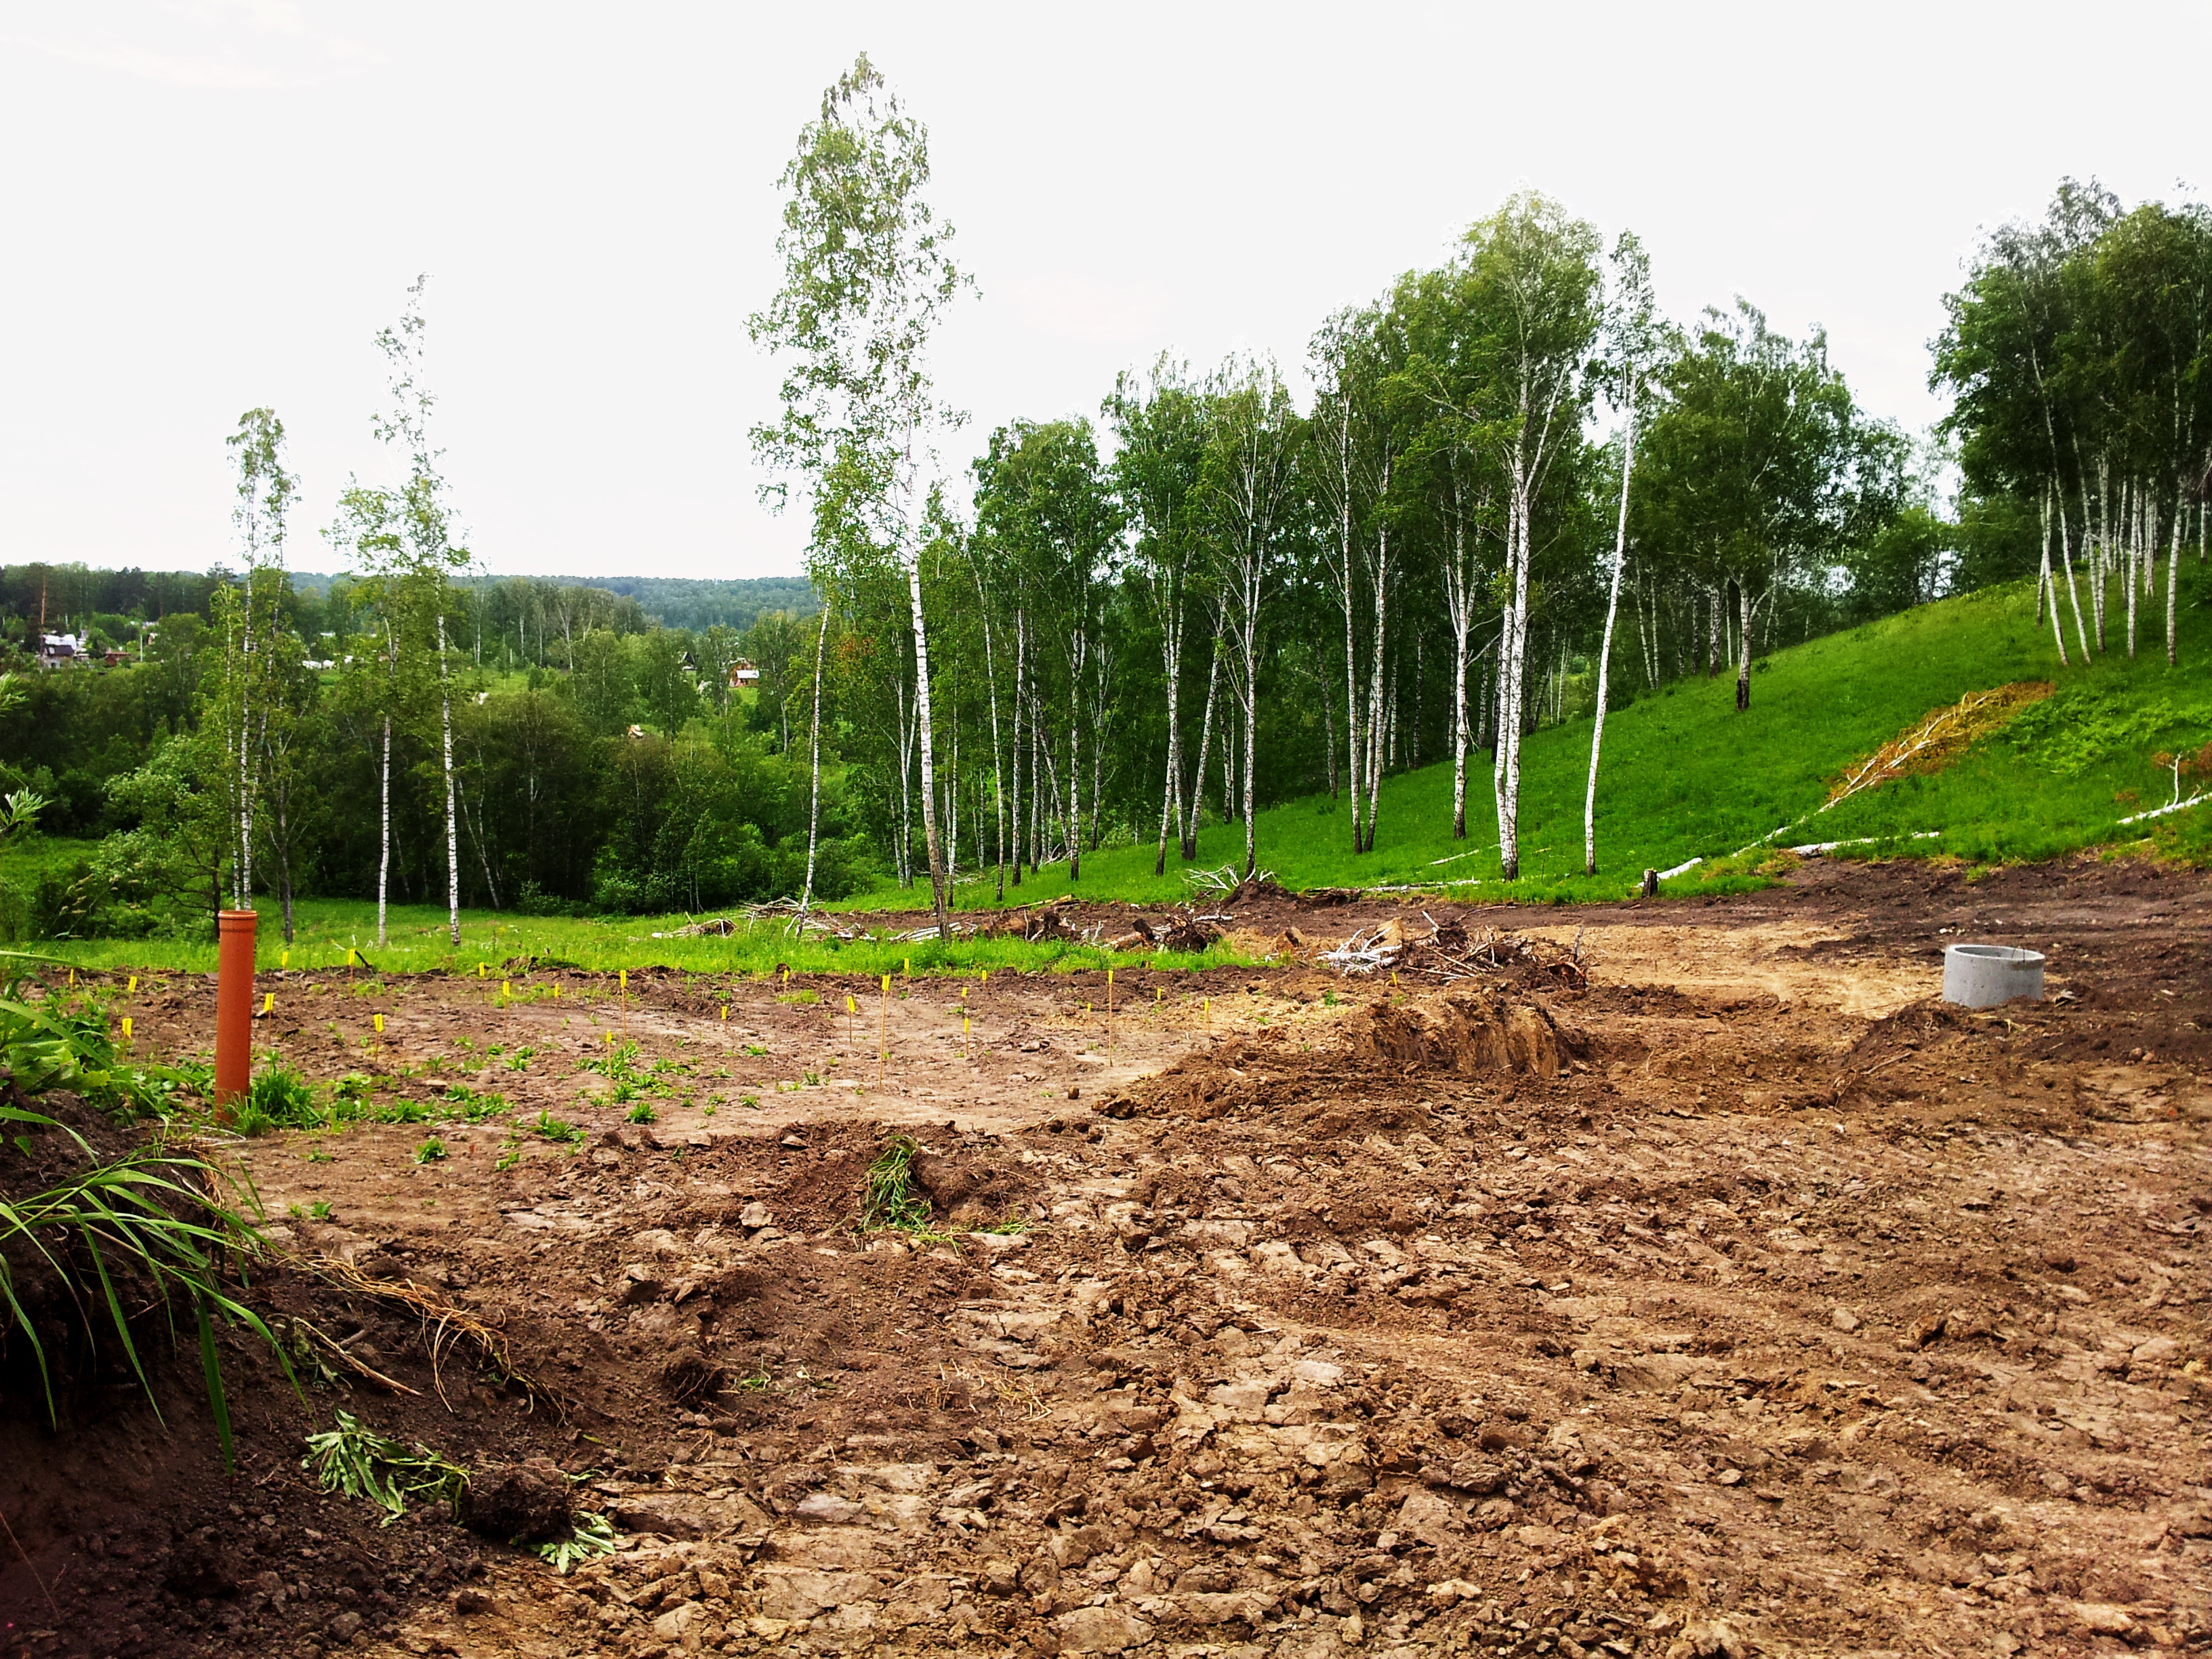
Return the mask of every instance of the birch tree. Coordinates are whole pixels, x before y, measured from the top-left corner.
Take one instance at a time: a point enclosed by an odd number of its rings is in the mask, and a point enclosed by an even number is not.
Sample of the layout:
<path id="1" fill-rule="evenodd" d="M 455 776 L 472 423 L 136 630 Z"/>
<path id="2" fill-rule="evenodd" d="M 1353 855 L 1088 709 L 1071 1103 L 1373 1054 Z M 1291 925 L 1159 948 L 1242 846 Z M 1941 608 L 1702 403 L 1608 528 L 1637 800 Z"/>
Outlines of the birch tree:
<path id="1" fill-rule="evenodd" d="M 1135 532 L 1134 568 L 1161 635 L 1166 744 L 1155 875 L 1164 875 L 1170 827 L 1180 829 L 1187 798 L 1181 693 L 1185 671 L 1186 638 L 1200 546 L 1196 521 L 1200 480 L 1209 435 L 1206 399 L 1191 384 L 1188 367 L 1161 354 L 1143 385 L 1124 371 L 1103 407 L 1115 430 L 1113 480 Z"/>
<path id="2" fill-rule="evenodd" d="M 288 517 L 297 492 L 297 479 L 283 466 L 283 424 L 271 409 L 246 410 L 228 443 L 238 473 L 233 521 L 243 569 L 240 586 L 218 592 L 216 624 L 224 641 L 222 676 L 216 690 L 226 758 L 226 792 L 231 799 L 233 908 L 252 908 L 257 808 L 262 785 L 275 698 L 282 692 L 276 669 Z"/>
<path id="3" fill-rule="evenodd" d="M 1068 720 L 1066 817 L 1070 883 L 1080 878 L 1084 728 L 1092 726 L 1095 743 L 1103 738 L 1103 689 L 1111 679 L 1102 650 L 1099 588 L 1123 526 L 1121 511 L 1106 486 L 1090 423 L 1079 419 L 1045 422 L 1018 422 L 994 433 L 986 453 L 975 465 L 977 531 L 983 549 L 1011 566 L 1032 601 L 1025 608 L 1035 619 L 1049 618 L 1060 639 Z"/>
<path id="4" fill-rule="evenodd" d="M 429 443 L 429 419 L 436 401 L 423 374 L 428 324 L 423 307 L 428 276 L 421 275 L 410 288 L 398 323 L 379 332 L 375 341 L 386 362 L 389 403 L 373 424 L 378 440 L 405 453 L 408 471 L 404 484 L 385 494 L 386 536 L 374 545 L 388 552 L 392 562 L 386 572 L 424 612 L 434 641 L 449 935 L 454 947 L 460 944 L 459 842 L 453 753 L 452 679 L 447 635 L 451 575 L 471 564 L 471 553 L 457 538 L 445 479 L 439 467 L 444 453 Z"/>
<path id="5" fill-rule="evenodd" d="M 805 125 L 780 182 L 786 197 L 777 246 L 784 264 L 783 286 L 749 324 L 753 339 L 785 360 L 781 419 L 753 428 L 754 449 L 770 467 L 800 473 L 812 490 L 817 560 L 863 540 L 904 570 L 915 665 L 915 701 L 921 801 L 935 914 L 941 934 L 948 931 L 946 878 L 938 822 L 928 634 L 921 577 L 925 515 L 935 462 L 932 438 L 962 418 L 937 400 L 926 359 L 930 338 L 946 307 L 969 283 L 948 256 L 951 227 L 939 222 L 922 194 L 930 175 L 927 128 L 909 115 L 864 54 L 823 94 L 817 118 Z M 833 470 L 842 475 L 842 487 L 823 487 Z M 770 502 L 781 501 L 781 486 L 770 486 Z"/>
<path id="6" fill-rule="evenodd" d="M 1311 435 L 1311 474 L 1322 528 L 1323 563 L 1343 625 L 1346 774 L 1354 853 L 1373 850 L 1382 766 L 1381 726 L 1389 601 L 1401 543 L 1394 539 L 1392 485 L 1405 440 L 1393 410 L 1393 372 L 1402 368 L 1402 350 L 1391 350 L 1402 331 L 1402 319 L 1378 307 L 1341 312 L 1324 324 L 1310 349 L 1316 392 Z M 1369 646 L 1363 674 L 1361 648 L 1364 636 Z"/>
<path id="7" fill-rule="evenodd" d="M 1539 194 L 1522 193 L 1467 233 L 1465 254 L 1478 322 L 1474 347 L 1477 389 L 1470 415 L 1482 422 L 1498 480 L 1505 531 L 1505 592 L 1500 646 L 1499 753 L 1494 772 L 1502 876 L 1510 882 L 1520 874 L 1519 813 L 1524 690 L 1528 678 L 1530 586 L 1536 518 L 1545 483 L 1564 452 L 1578 444 L 1589 393 L 1584 373 L 1601 319 L 1601 284 L 1596 264 L 1600 246 L 1595 229 Z"/>
<path id="8" fill-rule="evenodd" d="M 1656 316 L 1648 258 L 1636 238 L 1625 233 L 1616 241 L 1612 258 L 1612 281 L 1607 309 L 1607 357 L 1604 371 L 1607 395 L 1622 416 L 1620 485 L 1605 620 L 1595 678 L 1595 699 L 1584 812 L 1585 874 L 1595 875 L 1597 870 L 1595 810 L 1601 745 L 1608 701 L 1610 661 L 1627 549 L 1628 508 L 1635 461 L 1638 417 L 1661 349 L 1662 326 Z"/>
<path id="9" fill-rule="evenodd" d="M 1229 688 L 1242 723 L 1241 811 L 1245 830 L 1244 876 L 1256 873 L 1255 775 L 1258 728 L 1258 686 L 1263 607 L 1275 577 L 1296 497 L 1302 423 L 1273 364 L 1260 359 L 1240 359 L 1224 366 L 1211 391 L 1215 431 L 1206 459 L 1209 546 L 1221 597 L 1220 610 Z"/>

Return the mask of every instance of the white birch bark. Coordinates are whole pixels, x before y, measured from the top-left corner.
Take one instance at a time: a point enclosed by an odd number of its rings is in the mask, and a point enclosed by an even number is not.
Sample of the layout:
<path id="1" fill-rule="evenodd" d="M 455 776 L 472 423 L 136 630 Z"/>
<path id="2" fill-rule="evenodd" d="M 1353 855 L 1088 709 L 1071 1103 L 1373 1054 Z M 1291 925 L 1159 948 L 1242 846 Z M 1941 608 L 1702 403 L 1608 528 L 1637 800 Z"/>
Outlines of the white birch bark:
<path id="1" fill-rule="evenodd" d="M 2178 501 L 2171 522 L 2166 601 L 2166 642 L 2167 659 L 2170 666 L 2177 664 L 2177 623 L 2178 575 L 2185 511 L 2181 502 Z"/>
<path id="2" fill-rule="evenodd" d="M 1517 880 L 1520 872 L 1518 811 L 1521 780 L 1521 756 L 1527 636 L 1533 491 L 1522 458 L 1524 440 L 1517 435 L 1514 442 L 1513 487 L 1509 510 L 1509 533 L 1511 552 L 1511 599 L 1500 667 L 1507 702 L 1501 722 L 1499 813 L 1501 872 L 1506 881 Z"/>
<path id="3" fill-rule="evenodd" d="M 2061 667 L 2069 665 L 2055 590 L 2055 578 L 2051 555 L 2051 495 L 2047 491 L 2041 502 L 2042 537 L 2039 598 L 2048 593 L 2050 618 Z"/>
<path id="4" fill-rule="evenodd" d="M 1363 851 L 1372 851 L 1376 845 L 1383 754 L 1376 736 L 1382 716 L 1388 604 L 1394 566 L 1388 520 L 1378 522 L 1376 556 L 1371 564 L 1373 627 L 1368 706 L 1364 733 L 1364 749 L 1367 762 L 1367 827 Z M 1382 471 L 1381 495 L 1387 499 L 1391 485 L 1393 458 L 1386 453 Z"/>
<path id="5" fill-rule="evenodd" d="M 934 752 L 927 641 L 920 574 L 920 554 L 917 547 L 908 562 L 908 575 L 916 660 L 915 695 L 921 766 L 920 789 L 933 893 L 933 904 L 940 939 L 950 939 L 945 875 L 934 792 Z"/>
<path id="6" fill-rule="evenodd" d="M 444 823 L 448 873 L 449 929 L 452 945 L 459 946 L 458 840 L 452 728 L 452 711 L 442 591 L 443 582 L 440 582 L 437 633 L 441 702 L 442 768 L 444 789 Z"/>
<path id="7" fill-rule="evenodd" d="M 821 726 L 822 697 L 827 629 L 830 617 L 831 599 L 825 591 L 821 619 L 817 627 L 817 646 L 814 667 L 810 733 L 810 801 L 807 858 L 799 914 L 805 915 L 810 908 L 817 861 L 821 774 Z"/>
<path id="8" fill-rule="evenodd" d="M 1212 743 L 1222 653 L 1218 628 L 1210 661 L 1206 696 L 1201 730 L 1201 738 L 1192 775 L 1192 785 L 1182 830 L 1184 859 L 1190 861 L 1197 857 L 1197 842 L 1202 817 L 1206 768 Z"/>
<path id="9" fill-rule="evenodd" d="M 1626 400 L 1622 483 L 1617 517 L 1616 540 L 1610 574 L 1607 606 L 1596 674 L 1593 730 L 1585 803 L 1585 874 L 1597 873 L 1595 829 L 1595 805 L 1602 739 L 1608 701 L 1609 662 L 1625 564 L 1626 521 L 1637 437 L 1637 406 L 1632 384 Z"/>
<path id="10" fill-rule="evenodd" d="M 1452 833 L 1454 840 L 1466 840 L 1466 765 L 1469 745 L 1466 686 L 1473 611 L 1478 595 L 1478 581 L 1456 459 L 1449 464 L 1450 520 L 1449 550 L 1444 569 L 1448 618 L 1452 637 L 1452 683 L 1451 735 L 1453 767 Z"/>
<path id="11" fill-rule="evenodd" d="M 1024 610 L 1018 606 L 1015 611 L 1016 655 L 1012 702 L 1012 885 L 1021 885 L 1024 839 L 1024 824 L 1022 814 L 1023 740 L 1026 684 L 1026 635 Z M 1034 789 L 1034 774 L 1032 767 L 1031 781 Z"/>

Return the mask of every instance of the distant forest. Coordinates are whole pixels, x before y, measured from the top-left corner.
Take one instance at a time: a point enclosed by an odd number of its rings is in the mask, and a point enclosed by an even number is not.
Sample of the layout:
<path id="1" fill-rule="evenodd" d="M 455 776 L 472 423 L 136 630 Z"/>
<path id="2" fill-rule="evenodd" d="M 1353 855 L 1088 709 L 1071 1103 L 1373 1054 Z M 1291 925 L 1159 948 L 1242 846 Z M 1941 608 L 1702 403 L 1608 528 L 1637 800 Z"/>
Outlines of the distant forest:
<path id="1" fill-rule="evenodd" d="M 45 616 L 49 631 L 85 632 L 101 618 L 156 620 L 172 611 L 190 611 L 206 615 L 211 594 L 229 573 L 90 568 L 81 563 L 34 563 L 0 566 L 0 624 L 9 640 L 21 642 Z M 820 609 L 813 584 L 805 576 L 716 580 L 638 577 L 479 576 L 458 578 L 454 585 L 482 592 L 519 582 L 533 590 L 579 588 L 636 601 L 641 625 L 700 631 L 718 625 L 742 632 L 764 614 L 781 611 L 803 618 Z M 302 598 L 325 601 L 334 583 L 346 584 L 349 576 L 295 571 L 289 576 L 294 591 Z"/>

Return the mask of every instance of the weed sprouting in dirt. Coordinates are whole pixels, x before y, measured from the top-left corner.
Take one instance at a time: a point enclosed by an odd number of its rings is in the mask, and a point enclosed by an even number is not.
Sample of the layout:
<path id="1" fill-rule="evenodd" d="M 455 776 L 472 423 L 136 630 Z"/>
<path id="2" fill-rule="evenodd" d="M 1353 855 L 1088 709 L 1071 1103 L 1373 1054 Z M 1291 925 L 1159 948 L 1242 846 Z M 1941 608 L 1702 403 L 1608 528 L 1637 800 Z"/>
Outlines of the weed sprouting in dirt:
<path id="1" fill-rule="evenodd" d="M 594 1511 L 577 1511 L 573 1517 L 570 1536 L 537 1546 L 537 1553 L 552 1565 L 558 1575 L 566 1576 L 574 1565 L 613 1553 L 617 1545 L 613 1526 L 605 1515 Z"/>
<path id="2" fill-rule="evenodd" d="M 932 1235 L 930 1200 L 915 1183 L 913 1166 L 921 1149 L 910 1137 L 902 1134 L 893 1137 L 867 1170 L 860 1225 L 863 1231 L 895 1230 L 918 1235 Z"/>
<path id="3" fill-rule="evenodd" d="M 303 1077 L 280 1060 L 272 1060 L 251 1081 L 246 1100 L 234 1109 L 234 1127 L 240 1134 L 252 1138 L 276 1129 L 317 1127 L 325 1121 L 325 1114 L 317 1106 L 313 1087 Z"/>
<path id="4" fill-rule="evenodd" d="M 436 1134 L 427 1138 L 414 1149 L 413 1160 L 418 1165 L 447 1159 L 448 1154 L 445 1141 Z"/>
<path id="5" fill-rule="evenodd" d="M 410 1501 L 442 1501 L 456 1512 L 469 1480 L 467 1469 L 420 1443 L 411 1445 L 377 1433 L 343 1409 L 336 1414 L 336 1428 L 308 1435 L 302 1467 L 316 1475 L 322 1489 L 373 1503 L 386 1511 L 383 1524 L 389 1526 L 404 1516 Z"/>
<path id="6" fill-rule="evenodd" d="M 634 1124 L 649 1124 L 656 1121 L 657 1114 L 651 1103 L 641 1100 L 631 1106 L 626 1115 L 626 1121 Z"/>
<path id="7" fill-rule="evenodd" d="M 534 1118 L 521 1120 L 520 1126 L 524 1131 L 551 1142 L 562 1143 L 580 1140 L 583 1134 L 582 1129 L 574 1124 L 554 1116 L 547 1109 L 542 1109 Z"/>
<path id="8" fill-rule="evenodd" d="M 495 1092 L 477 1091 L 465 1085 L 453 1084 L 446 1090 L 446 1100 L 457 1109 L 457 1115 L 471 1124 L 480 1123 L 507 1112 L 510 1107 L 505 1096 Z"/>

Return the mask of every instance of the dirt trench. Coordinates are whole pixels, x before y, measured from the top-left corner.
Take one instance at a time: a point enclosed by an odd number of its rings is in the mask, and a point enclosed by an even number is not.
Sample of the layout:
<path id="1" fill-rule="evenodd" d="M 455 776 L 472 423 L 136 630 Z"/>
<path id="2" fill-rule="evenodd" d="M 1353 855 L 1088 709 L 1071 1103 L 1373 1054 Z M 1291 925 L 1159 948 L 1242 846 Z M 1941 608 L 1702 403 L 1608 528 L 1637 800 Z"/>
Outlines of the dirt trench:
<path id="1" fill-rule="evenodd" d="M 582 1126 L 574 1144 L 447 1121 L 444 1161 L 415 1164 L 422 1124 L 270 1137 L 242 1148 L 287 1245 L 416 1293 L 414 1304 L 295 1270 L 271 1287 L 415 1395 L 344 1376 L 297 1403 L 265 1374 L 225 1483 L 178 1387 L 167 1437 L 123 1395 L 60 1440 L 12 1423 L 0 1504 L 24 1545 L 0 1582 L 12 1651 L 64 1654 L 1127 1653 L 1134 1655 L 2063 1653 L 2212 1645 L 2212 1474 L 2205 1458 L 2209 907 L 2196 879 L 2079 864 L 1959 884 L 1915 869 L 1811 870 L 1796 888 L 1727 902 L 1471 917 L 1583 938 L 1588 988 L 1344 981 L 1308 966 L 1123 981 L 1109 1033 L 1102 981 L 994 975 L 988 988 L 918 982 L 878 1012 L 890 1059 L 836 981 L 744 987 L 632 975 L 629 1006 L 589 981 L 517 1007 L 469 981 L 278 987 L 285 1049 L 319 1076 L 366 1068 L 416 1097 L 456 1085 Z M 568 1576 L 431 1513 L 386 1529 L 300 1474 L 299 1436 L 340 1405 L 471 1462 L 550 1455 L 623 1532 L 618 1553 Z M 2051 1001 L 1972 1014 L 1932 1001 L 1935 956 L 1951 927 L 2050 949 Z M 866 1167 L 895 1133 L 917 1140 L 930 1235 L 856 1231 Z M 497 1330 L 534 1395 L 422 1322 L 423 1301 L 460 1308 Z M 656 1121 L 633 1125 L 604 1073 L 574 1067 L 634 1040 Z M 149 986 L 140 1029 L 186 1041 L 206 988 Z"/>

